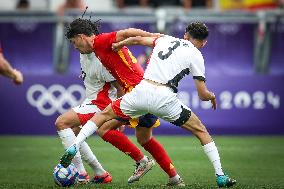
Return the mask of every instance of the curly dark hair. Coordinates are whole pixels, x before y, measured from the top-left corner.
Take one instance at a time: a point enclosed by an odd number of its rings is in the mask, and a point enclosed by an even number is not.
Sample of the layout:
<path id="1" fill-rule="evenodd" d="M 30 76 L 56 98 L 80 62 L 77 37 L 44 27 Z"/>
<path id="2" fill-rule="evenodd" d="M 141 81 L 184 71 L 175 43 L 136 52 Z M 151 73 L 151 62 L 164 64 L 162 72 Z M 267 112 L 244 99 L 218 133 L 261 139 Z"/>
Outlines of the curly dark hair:
<path id="1" fill-rule="evenodd" d="M 89 19 L 78 18 L 71 22 L 69 26 L 67 26 L 67 30 L 65 36 L 66 34 L 67 39 L 73 38 L 74 37 L 79 34 L 84 34 L 88 36 L 90 36 L 94 34 L 97 35 L 99 34 L 99 30 L 100 24 L 99 22 L 100 20 L 93 22 Z"/>
<path id="2" fill-rule="evenodd" d="M 190 24 L 189 24 L 186 29 L 185 32 L 189 33 L 194 39 L 203 40 L 207 38 L 209 34 L 209 31 L 207 27 L 204 23 L 199 22 L 195 22 Z"/>

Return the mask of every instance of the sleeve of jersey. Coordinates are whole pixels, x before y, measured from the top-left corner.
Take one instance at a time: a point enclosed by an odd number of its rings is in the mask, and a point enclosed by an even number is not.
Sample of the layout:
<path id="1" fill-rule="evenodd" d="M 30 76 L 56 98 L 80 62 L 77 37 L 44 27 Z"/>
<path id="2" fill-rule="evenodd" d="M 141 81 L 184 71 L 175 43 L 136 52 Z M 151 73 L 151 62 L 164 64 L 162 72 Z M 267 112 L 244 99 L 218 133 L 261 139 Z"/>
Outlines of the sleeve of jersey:
<path id="1" fill-rule="evenodd" d="M 200 80 L 200 81 L 204 81 L 205 82 L 206 80 L 205 75 L 205 71 L 204 60 L 202 56 L 201 58 L 198 58 L 200 59 L 196 61 L 191 64 L 191 74 L 193 75 L 193 79 Z"/>
<path id="2" fill-rule="evenodd" d="M 101 49 L 104 48 L 108 50 L 112 50 L 112 43 L 116 42 L 116 32 L 112 32 L 110 33 L 103 33 L 97 36 L 97 37 L 94 43 L 94 47 L 95 45 L 96 47 Z"/>
<path id="3" fill-rule="evenodd" d="M 153 47 L 155 47 L 157 43 L 157 40 L 161 37 L 156 37 L 153 41 L 153 45 L 152 43 Z"/>
<path id="4" fill-rule="evenodd" d="M 105 81 L 107 82 L 111 82 L 116 80 L 109 72 L 109 70 L 108 72 L 105 68 L 103 69 L 102 70 L 102 75 Z"/>

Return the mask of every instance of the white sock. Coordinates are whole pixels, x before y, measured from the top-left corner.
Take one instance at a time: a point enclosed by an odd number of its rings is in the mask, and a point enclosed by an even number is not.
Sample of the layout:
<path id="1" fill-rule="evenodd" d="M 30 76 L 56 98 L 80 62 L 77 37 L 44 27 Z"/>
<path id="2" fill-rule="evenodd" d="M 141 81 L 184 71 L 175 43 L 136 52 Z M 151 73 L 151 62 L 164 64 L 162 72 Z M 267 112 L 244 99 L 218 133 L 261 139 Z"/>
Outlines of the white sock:
<path id="1" fill-rule="evenodd" d="M 211 142 L 203 146 L 203 149 L 206 154 L 211 162 L 212 162 L 213 166 L 215 170 L 215 174 L 220 175 L 224 175 L 221 164 L 220 160 L 220 156 L 219 155 L 218 150 L 214 142 Z"/>
<path id="2" fill-rule="evenodd" d="M 143 155 L 145 156 L 140 160 L 136 163 L 145 163 L 149 160 L 147 156 Z"/>
<path id="3" fill-rule="evenodd" d="M 74 145 L 75 143 L 78 148 L 81 144 L 83 142 L 97 130 L 98 128 L 94 122 L 89 120 L 82 128 L 76 138 L 74 142 Z"/>
<path id="4" fill-rule="evenodd" d="M 177 174 L 176 176 L 169 178 L 169 182 L 172 183 L 178 182 L 180 178 L 181 177 Z"/>
<path id="5" fill-rule="evenodd" d="M 95 173 L 95 175 L 100 176 L 107 172 L 105 171 L 100 163 L 97 159 L 93 152 L 91 150 L 89 146 L 86 142 L 84 142 L 81 144 L 80 151 L 82 155 L 82 158 L 87 162 L 94 171 Z"/>
<path id="6" fill-rule="evenodd" d="M 79 173 L 79 174 L 83 174 L 87 172 L 86 171 L 81 158 L 80 152 L 78 152 L 75 156 L 72 161 L 75 165 Z"/>
<path id="7" fill-rule="evenodd" d="M 74 133 L 71 128 L 66 128 L 68 129 L 62 129 L 64 130 L 57 131 L 60 138 L 64 147 L 64 149 L 66 149 L 72 145 L 76 137 Z M 72 162 L 73 162 L 78 170 L 79 174 L 87 172 L 86 171 L 83 164 L 80 153 L 78 152 L 75 156 Z"/>

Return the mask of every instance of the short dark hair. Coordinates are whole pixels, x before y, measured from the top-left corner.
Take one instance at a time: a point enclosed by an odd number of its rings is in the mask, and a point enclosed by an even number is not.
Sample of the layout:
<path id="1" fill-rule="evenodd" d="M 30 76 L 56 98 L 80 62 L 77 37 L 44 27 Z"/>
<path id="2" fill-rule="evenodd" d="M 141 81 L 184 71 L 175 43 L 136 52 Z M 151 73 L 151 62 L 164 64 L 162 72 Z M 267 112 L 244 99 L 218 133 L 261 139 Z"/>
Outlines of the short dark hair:
<path id="1" fill-rule="evenodd" d="M 94 22 L 93 22 L 89 19 L 78 18 L 71 22 L 69 26 L 67 26 L 66 36 L 68 40 L 69 39 L 72 38 L 79 34 L 84 34 L 88 36 L 90 36 L 94 34 L 97 35 L 99 34 L 99 29 L 100 25 L 99 20 Z"/>
<path id="2" fill-rule="evenodd" d="M 29 8 L 30 6 L 30 2 L 27 0 L 19 0 L 17 4 L 16 8 L 20 9 L 23 8 Z"/>
<path id="3" fill-rule="evenodd" d="M 195 38 L 193 39 L 203 40 L 207 38 L 209 34 L 209 31 L 207 27 L 204 23 L 199 22 L 195 22 L 190 24 L 189 24 L 186 29 L 185 32 L 189 33 L 191 37 Z"/>

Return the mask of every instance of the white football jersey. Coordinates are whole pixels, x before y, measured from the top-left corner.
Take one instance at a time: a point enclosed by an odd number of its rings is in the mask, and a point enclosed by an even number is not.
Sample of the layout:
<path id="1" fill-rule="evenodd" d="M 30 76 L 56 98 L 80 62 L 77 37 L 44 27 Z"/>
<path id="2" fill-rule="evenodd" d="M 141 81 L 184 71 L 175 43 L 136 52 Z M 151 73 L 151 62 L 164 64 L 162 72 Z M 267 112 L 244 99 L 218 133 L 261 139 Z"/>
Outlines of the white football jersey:
<path id="1" fill-rule="evenodd" d="M 102 97 L 108 96 L 111 100 L 115 99 L 117 97 L 116 88 L 112 85 L 111 84 L 109 88 L 106 84 L 112 81 L 115 81 L 115 79 L 106 69 L 98 59 L 93 52 L 90 54 L 80 54 L 81 74 L 81 78 L 83 79 L 86 90 L 86 98 L 91 99 L 97 99 L 98 95 L 102 95 Z"/>
<path id="2" fill-rule="evenodd" d="M 189 41 L 177 38 L 170 36 L 164 36 L 157 39 L 150 59 L 146 71 L 145 69 L 144 78 L 163 84 L 169 85 L 176 93 L 177 89 L 178 83 L 185 75 L 192 74 L 194 79 L 197 79 L 205 81 L 205 71 L 204 60 L 202 55 L 200 51 Z"/>

